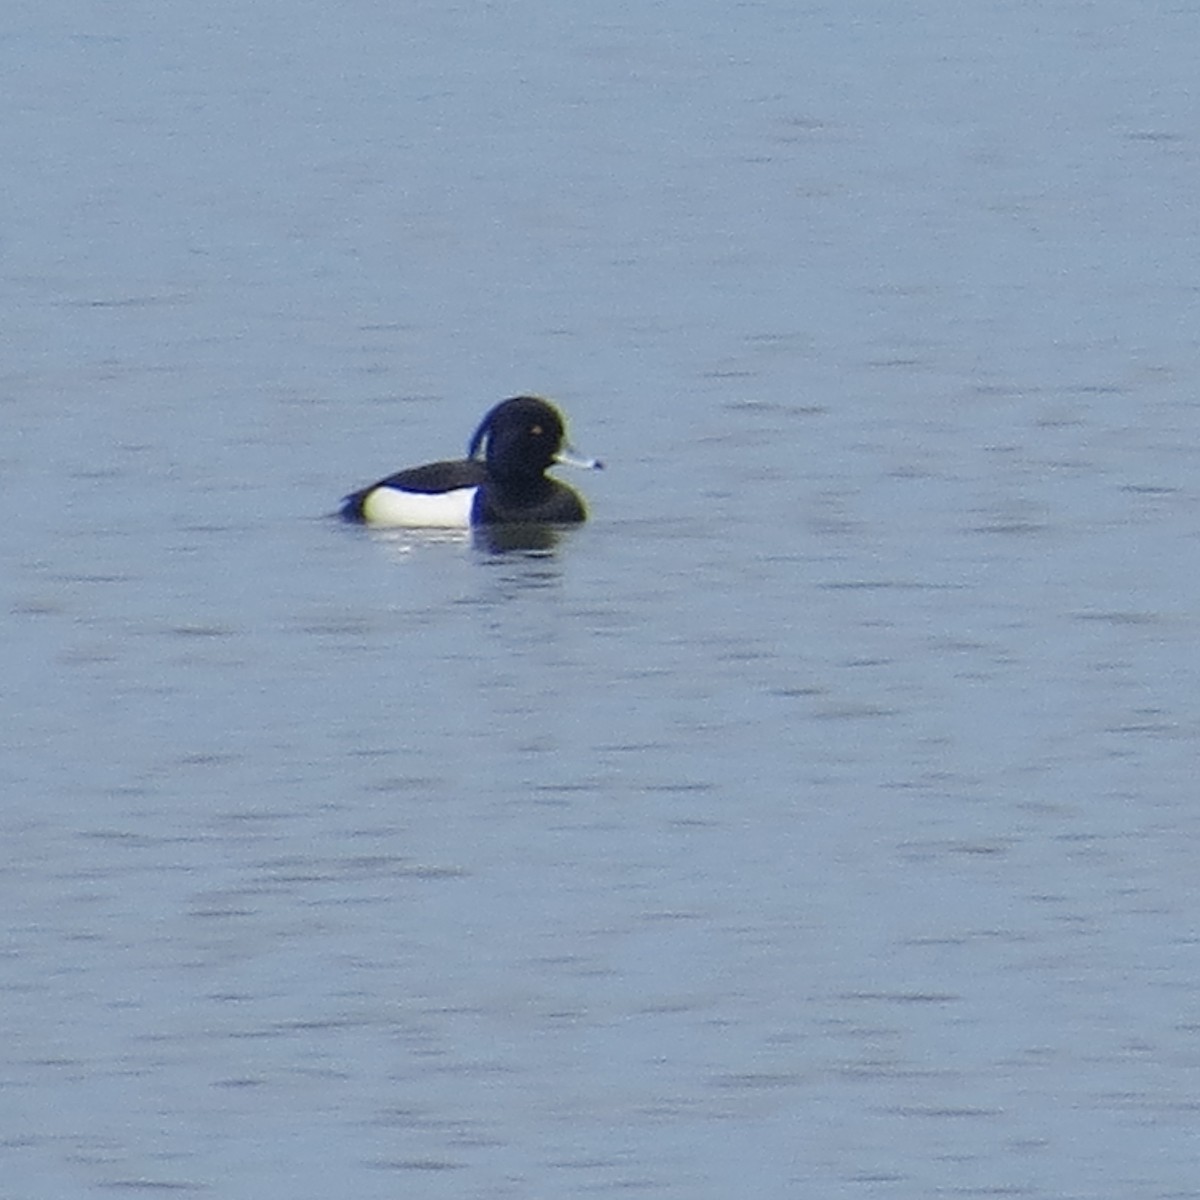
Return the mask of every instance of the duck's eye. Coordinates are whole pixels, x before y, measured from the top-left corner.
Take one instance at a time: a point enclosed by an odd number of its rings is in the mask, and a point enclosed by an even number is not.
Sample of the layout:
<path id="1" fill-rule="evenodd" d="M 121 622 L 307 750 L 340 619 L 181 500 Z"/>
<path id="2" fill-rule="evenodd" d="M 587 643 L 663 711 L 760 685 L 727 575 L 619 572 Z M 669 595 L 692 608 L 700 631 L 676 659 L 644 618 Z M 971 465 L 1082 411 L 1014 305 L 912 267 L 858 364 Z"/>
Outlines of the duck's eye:
<path id="1" fill-rule="evenodd" d="M 530 430 L 531 435 L 536 436 L 540 436 L 543 432 L 543 428 L 539 425 L 533 425 Z"/>

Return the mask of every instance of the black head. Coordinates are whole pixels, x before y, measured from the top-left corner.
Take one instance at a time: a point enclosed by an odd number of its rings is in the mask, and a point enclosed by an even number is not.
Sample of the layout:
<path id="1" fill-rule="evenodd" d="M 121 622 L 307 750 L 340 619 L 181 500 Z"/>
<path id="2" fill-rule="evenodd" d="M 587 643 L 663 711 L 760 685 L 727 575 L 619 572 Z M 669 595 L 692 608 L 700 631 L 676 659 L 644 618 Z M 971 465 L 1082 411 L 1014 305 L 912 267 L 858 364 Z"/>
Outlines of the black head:
<path id="1" fill-rule="evenodd" d="M 563 420 L 555 408 L 545 400 L 530 396 L 522 396 L 503 401 L 488 412 L 471 438 L 468 450 L 468 458 L 476 458 L 483 447 L 490 474 L 497 477 L 539 477 L 551 466 L 563 445 L 565 433 Z"/>

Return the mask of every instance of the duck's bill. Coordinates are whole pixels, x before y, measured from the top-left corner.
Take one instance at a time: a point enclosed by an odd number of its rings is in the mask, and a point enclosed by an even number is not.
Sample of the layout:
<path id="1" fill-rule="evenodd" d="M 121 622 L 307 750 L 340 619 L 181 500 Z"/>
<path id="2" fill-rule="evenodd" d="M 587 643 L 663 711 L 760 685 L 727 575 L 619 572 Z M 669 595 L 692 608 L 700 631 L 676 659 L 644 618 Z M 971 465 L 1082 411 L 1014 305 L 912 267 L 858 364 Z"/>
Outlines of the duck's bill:
<path id="1" fill-rule="evenodd" d="M 604 465 L 601 460 L 580 455 L 573 447 L 565 446 L 555 456 L 556 462 L 582 469 L 603 469 Z"/>

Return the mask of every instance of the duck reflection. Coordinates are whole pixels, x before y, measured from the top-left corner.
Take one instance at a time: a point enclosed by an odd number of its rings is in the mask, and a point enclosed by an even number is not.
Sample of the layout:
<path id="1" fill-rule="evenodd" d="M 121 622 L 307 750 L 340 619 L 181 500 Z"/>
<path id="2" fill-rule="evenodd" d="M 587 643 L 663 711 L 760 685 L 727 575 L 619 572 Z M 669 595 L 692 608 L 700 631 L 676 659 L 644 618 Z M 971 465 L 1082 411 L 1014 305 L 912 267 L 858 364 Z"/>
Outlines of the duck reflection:
<path id="1" fill-rule="evenodd" d="M 534 523 L 506 524 L 475 526 L 472 531 L 472 542 L 477 549 L 490 554 L 520 553 L 542 555 L 552 554 L 559 545 L 564 531 L 556 526 Z"/>

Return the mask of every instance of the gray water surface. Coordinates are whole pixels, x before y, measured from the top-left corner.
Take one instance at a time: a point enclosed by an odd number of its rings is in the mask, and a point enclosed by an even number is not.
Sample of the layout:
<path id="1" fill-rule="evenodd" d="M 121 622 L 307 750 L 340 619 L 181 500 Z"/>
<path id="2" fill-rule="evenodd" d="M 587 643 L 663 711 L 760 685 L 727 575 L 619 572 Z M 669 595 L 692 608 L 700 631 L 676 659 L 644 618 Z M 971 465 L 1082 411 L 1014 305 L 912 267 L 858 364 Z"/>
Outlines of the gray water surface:
<path id="1" fill-rule="evenodd" d="M 2 589 L 0 895 L 7 917 L 0 967 L 0 1195 L 20 1200 L 188 1192 L 231 1200 L 423 1197 L 1200 1197 L 1197 733 L 1199 488 L 1196 4 L 610 4 L 605 6 L 258 3 L 92 5 L 11 3 L 0 18 L 5 186 L 0 240 Z M 464 537 L 370 533 L 329 519 L 341 493 L 404 465 L 458 453 L 488 405 L 527 389 L 557 397 L 581 446 L 610 470 L 578 477 L 594 519 L 541 552 L 495 552 Z"/>

